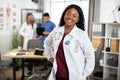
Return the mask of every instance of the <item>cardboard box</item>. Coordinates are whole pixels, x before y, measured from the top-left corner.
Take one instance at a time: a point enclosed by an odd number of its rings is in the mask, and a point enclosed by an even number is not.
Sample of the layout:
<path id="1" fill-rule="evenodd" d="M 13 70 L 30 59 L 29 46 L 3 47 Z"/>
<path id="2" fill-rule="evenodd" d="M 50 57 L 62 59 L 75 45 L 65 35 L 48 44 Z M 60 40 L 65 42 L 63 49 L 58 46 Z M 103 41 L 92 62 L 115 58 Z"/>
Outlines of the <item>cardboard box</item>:
<path id="1" fill-rule="evenodd" d="M 94 49 L 94 50 L 98 50 L 97 49 L 99 45 L 100 44 L 104 44 L 104 39 L 102 38 L 92 38 L 92 42 Z"/>
<path id="2" fill-rule="evenodd" d="M 119 40 L 115 39 L 111 39 L 110 42 L 110 52 L 119 52 Z"/>

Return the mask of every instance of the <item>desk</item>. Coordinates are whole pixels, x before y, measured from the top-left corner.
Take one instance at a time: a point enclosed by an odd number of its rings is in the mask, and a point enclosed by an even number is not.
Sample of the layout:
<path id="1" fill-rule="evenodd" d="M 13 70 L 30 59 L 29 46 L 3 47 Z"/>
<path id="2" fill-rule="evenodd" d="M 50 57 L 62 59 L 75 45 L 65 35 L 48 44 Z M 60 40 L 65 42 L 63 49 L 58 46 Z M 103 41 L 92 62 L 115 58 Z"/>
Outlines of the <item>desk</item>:
<path id="1" fill-rule="evenodd" d="M 40 58 L 38 59 L 43 58 L 41 59 L 46 58 L 47 58 L 45 54 L 45 51 L 42 56 L 38 55 L 34 55 L 35 49 L 30 49 L 27 55 L 15 55 L 11 54 L 14 53 L 18 52 L 18 49 L 14 49 L 8 52 L 4 55 L 3 54 L 3 58 L 12 58 L 13 64 L 13 80 L 16 80 L 16 76 L 15 63 L 15 59 L 17 58 L 21 59 L 22 63 L 21 65 L 22 67 L 22 75 L 21 80 L 24 80 L 24 59 L 27 58 L 33 58 L 37 59 Z M 39 49 L 42 50 L 44 49 Z"/>

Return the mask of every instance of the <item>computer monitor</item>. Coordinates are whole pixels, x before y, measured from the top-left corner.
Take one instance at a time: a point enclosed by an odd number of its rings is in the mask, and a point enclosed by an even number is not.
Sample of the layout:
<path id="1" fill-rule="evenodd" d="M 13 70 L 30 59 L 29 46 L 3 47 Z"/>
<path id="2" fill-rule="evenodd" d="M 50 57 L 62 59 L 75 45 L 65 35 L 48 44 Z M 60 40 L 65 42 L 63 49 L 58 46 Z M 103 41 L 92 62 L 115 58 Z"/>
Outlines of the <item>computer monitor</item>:
<path id="1" fill-rule="evenodd" d="M 37 35 L 40 35 L 38 36 L 43 35 L 44 30 L 45 31 L 43 27 L 37 27 L 37 31 L 36 29 L 37 33 Z"/>

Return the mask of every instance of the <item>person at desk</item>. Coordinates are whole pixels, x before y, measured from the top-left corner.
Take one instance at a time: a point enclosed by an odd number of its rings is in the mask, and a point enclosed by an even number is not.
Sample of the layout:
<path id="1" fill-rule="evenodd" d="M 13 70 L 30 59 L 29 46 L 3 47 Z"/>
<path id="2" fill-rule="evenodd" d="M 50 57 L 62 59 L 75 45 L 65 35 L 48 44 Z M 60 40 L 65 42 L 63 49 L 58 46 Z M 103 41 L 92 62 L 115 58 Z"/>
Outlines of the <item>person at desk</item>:
<path id="1" fill-rule="evenodd" d="M 86 77 L 90 75 L 92 72 L 94 68 L 95 62 L 94 50 L 91 43 L 86 31 L 85 30 L 84 21 L 84 17 L 82 9 L 78 6 L 73 4 L 66 7 L 66 8 L 63 12 L 60 21 L 59 26 L 54 29 L 45 40 L 45 41 L 44 45 L 46 54 L 48 59 L 52 64 L 53 62 L 53 67 L 51 73 L 49 77 L 49 80 L 86 80 Z M 51 51 L 51 48 L 53 48 L 53 51 Z"/>
<path id="2" fill-rule="evenodd" d="M 51 21 L 50 22 L 50 18 L 49 13 L 44 13 L 43 16 L 43 21 L 42 26 L 44 29 L 44 31 L 42 36 L 42 47 L 44 50 L 44 46 L 43 45 L 44 45 L 44 41 L 51 31 L 55 28 L 55 24 Z M 45 60 L 43 60 L 44 68 L 40 69 L 43 70 L 47 70 L 47 60 L 43 59 Z"/>
<path id="3" fill-rule="evenodd" d="M 37 35 L 36 31 L 37 25 L 34 20 L 33 14 L 32 13 L 28 13 L 26 17 L 26 22 L 23 23 L 21 28 L 20 29 L 19 33 L 22 37 L 23 35 L 24 40 L 23 45 L 23 50 L 27 50 L 27 44 L 30 39 L 35 39 Z"/>
<path id="4" fill-rule="evenodd" d="M 20 29 L 19 35 L 20 33 L 21 37 L 22 35 L 24 39 L 23 46 L 23 50 L 27 50 L 28 41 L 31 39 L 35 39 L 37 36 L 37 32 L 36 31 L 37 25 L 34 20 L 33 14 L 32 13 L 28 13 L 26 17 L 26 22 L 23 23 L 21 28 Z M 29 75 L 33 74 L 32 73 L 32 67 L 33 67 L 32 63 L 28 62 L 28 66 L 27 67 L 29 71 L 28 74 Z"/>

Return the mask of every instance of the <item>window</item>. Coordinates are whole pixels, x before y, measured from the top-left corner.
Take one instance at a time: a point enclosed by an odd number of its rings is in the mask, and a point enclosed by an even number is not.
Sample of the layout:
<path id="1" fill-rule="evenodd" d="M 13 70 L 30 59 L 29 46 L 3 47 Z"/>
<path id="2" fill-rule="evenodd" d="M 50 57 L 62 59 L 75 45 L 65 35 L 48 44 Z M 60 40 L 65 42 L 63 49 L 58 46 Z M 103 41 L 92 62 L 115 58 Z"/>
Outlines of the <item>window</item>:
<path id="1" fill-rule="evenodd" d="M 83 11 L 85 19 L 85 26 L 87 31 L 88 19 L 88 14 L 89 4 L 89 0 L 51 0 L 51 13 L 50 11 L 51 15 L 51 19 L 56 25 L 57 27 L 58 25 L 63 11 L 67 6 L 71 4 L 75 4 L 81 7 Z"/>

